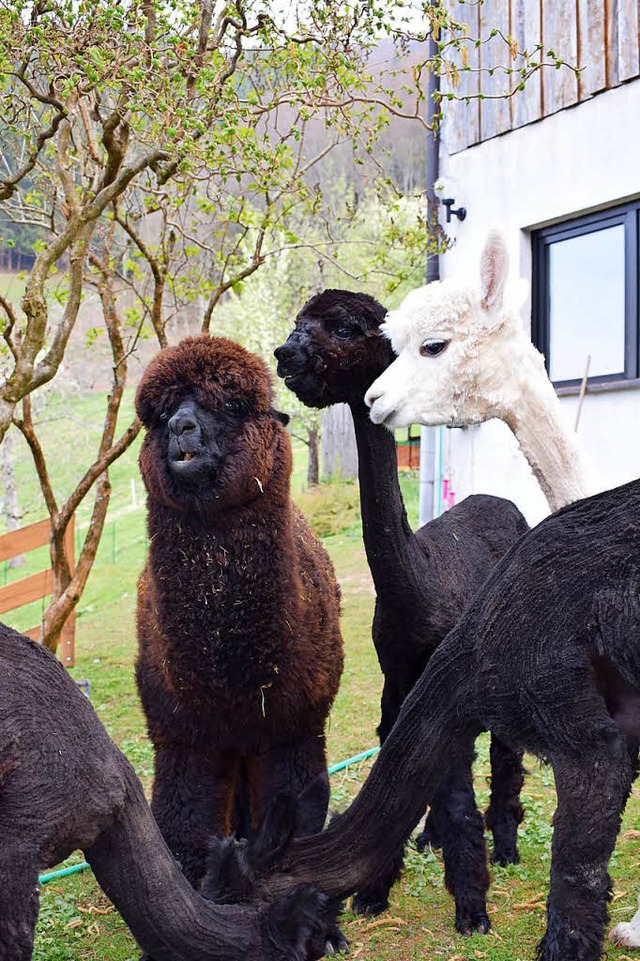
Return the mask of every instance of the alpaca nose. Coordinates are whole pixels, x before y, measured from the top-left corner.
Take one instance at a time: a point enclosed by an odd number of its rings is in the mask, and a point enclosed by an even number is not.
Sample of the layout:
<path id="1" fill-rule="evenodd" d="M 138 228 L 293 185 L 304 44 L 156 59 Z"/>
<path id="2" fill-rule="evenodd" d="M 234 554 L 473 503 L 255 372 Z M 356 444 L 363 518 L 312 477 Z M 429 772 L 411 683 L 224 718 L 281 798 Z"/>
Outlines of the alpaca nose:
<path id="1" fill-rule="evenodd" d="M 298 348 L 291 345 L 288 341 L 283 344 L 275 348 L 274 353 L 275 358 L 281 363 L 285 363 L 293 358 L 297 352 Z"/>
<path id="2" fill-rule="evenodd" d="M 180 436 L 185 433 L 191 432 L 196 430 L 198 425 L 192 413 L 181 408 L 171 418 L 168 423 L 169 428 L 173 434 Z"/>
<path id="3" fill-rule="evenodd" d="M 384 392 L 373 387 L 370 387 L 366 393 L 364 399 L 367 407 L 371 408 L 376 401 L 381 397 L 382 397 Z"/>
<path id="4" fill-rule="evenodd" d="M 274 350 L 274 355 L 278 361 L 277 368 L 278 376 L 286 376 L 297 372 L 299 368 L 306 363 L 306 354 L 298 338 L 290 336 L 285 343 L 281 345 Z"/>

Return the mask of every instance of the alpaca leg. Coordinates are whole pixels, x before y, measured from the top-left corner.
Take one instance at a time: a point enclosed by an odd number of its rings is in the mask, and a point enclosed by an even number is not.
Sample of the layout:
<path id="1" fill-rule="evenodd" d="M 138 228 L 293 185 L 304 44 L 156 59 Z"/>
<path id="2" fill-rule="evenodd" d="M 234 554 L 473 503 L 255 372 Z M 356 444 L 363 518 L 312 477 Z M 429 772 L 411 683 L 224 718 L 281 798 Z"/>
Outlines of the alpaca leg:
<path id="1" fill-rule="evenodd" d="M 33 952 L 34 936 L 39 907 L 38 867 L 35 861 L 25 860 L 24 848 L 6 842 L 5 838 L 0 838 L 0 958 L 4 961 L 30 961 Z"/>
<path id="2" fill-rule="evenodd" d="M 277 745 L 257 759 L 252 759 L 249 768 L 249 791 L 251 798 L 251 820 L 254 827 L 260 824 L 271 801 L 281 792 L 288 792 L 298 798 L 296 837 L 302 837 L 320 833 L 324 826 L 328 810 L 330 790 L 327 772 L 325 737 L 321 731 L 299 742 Z M 349 950 L 349 943 L 338 926 L 334 924 L 326 934 L 325 953 L 332 954 Z"/>
<path id="3" fill-rule="evenodd" d="M 432 807 L 430 809 L 425 819 L 422 831 L 416 837 L 415 842 L 417 850 L 422 854 L 427 848 L 438 849 L 442 847 L 442 840 L 438 830 L 437 819 Z"/>
<path id="4" fill-rule="evenodd" d="M 629 922 L 620 922 L 610 931 L 609 936 L 610 940 L 620 947 L 633 948 L 631 949 L 640 948 L 640 892 L 638 895 L 638 910 Z M 630 746 L 630 755 L 633 772 L 633 779 L 635 780 L 640 772 L 639 767 L 639 756 L 638 747 L 635 743 Z"/>
<path id="5" fill-rule="evenodd" d="M 205 873 L 208 844 L 212 837 L 231 833 L 232 827 L 230 823 L 233 814 L 235 785 L 238 771 L 238 761 L 218 756 L 200 754 L 179 744 L 156 748 L 155 769 L 151 808 L 155 819 L 169 848 L 180 864 L 186 878 L 196 889 Z M 155 961 L 149 955 L 143 954 L 139 961 Z"/>
<path id="6" fill-rule="evenodd" d="M 402 846 L 383 871 L 379 875 L 375 882 L 356 894 L 352 900 L 352 909 L 354 913 L 366 916 L 372 916 L 380 914 L 388 908 L 390 890 L 399 878 L 402 871 L 404 860 L 404 846 Z"/>
<path id="7" fill-rule="evenodd" d="M 385 674 L 383 688 L 381 698 L 381 719 L 376 732 L 382 745 L 388 736 L 398 716 L 403 698 L 402 698 L 396 678 L 391 678 Z"/>
<path id="8" fill-rule="evenodd" d="M 385 676 L 381 702 L 381 719 L 377 732 L 382 745 L 390 732 L 397 718 L 403 701 L 411 689 L 415 680 L 420 676 L 427 663 L 426 659 L 423 664 L 413 669 L 399 684 L 397 678 L 392 680 Z M 427 848 L 437 849 L 442 847 L 442 843 L 433 811 L 429 810 L 425 818 L 423 829 L 416 837 L 416 847 L 419 852 L 423 852 Z M 396 868 L 390 867 L 391 875 L 389 889 L 398 878 L 402 868 L 402 858 Z M 385 908 L 380 908 L 376 911 L 368 910 L 362 913 L 377 913 Z"/>
<path id="9" fill-rule="evenodd" d="M 366 916 L 373 916 L 379 914 L 388 908 L 390 890 L 400 876 L 404 860 L 404 845 L 399 848 L 394 857 L 380 874 L 374 883 L 356 894 L 352 900 L 352 909 L 354 913 Z M 404 691 L 401 692 L 397 677 L 391 678 L 385 675 L 383 690 L 381 700 L 381 720 L 377 730 L 381 745 L 383 744 L 394 725 L 401 707 Z"/>
<path id="10" fill-rule="evenodd" d="M 446 887 L 455 899 L 456 913 L 455 925 L 458 932 L 467 935 L 475 932 L 486 933 L 490 927 L 486 905 L 486 894 L 489 884 L 489 878 L 483 820 L 476 806 L 472 780 L 472 763 L 474 755 L 474 740 L 460 744 L 456 752 L 459 759 L 450 775 L 440 787 L 433 801 L 432 809 L 442 841 Z"/>
<path id="11" fill-rule="evenodd" d="M 328 809 L 330 792 L 326 761 L 325 738 L 321 731 L 299 741 L 276 744 L 262 755 L 250 759 L 248 766 L 251 828 L 255 829 L 261 822 L 271 802 L 279 793 L 286 792 L 298 798 L 298 821 L 295 834 L 299 837 L 319 833 L 323 829 Z M 250 829 L 244 833 L 251 835 Z"/>
<path id="12" fill-rule="evenodd" d="M 547 905 L 547 930 L 538 947 L 538 961 L 596 961 L 600 958 L 610 892 L 610 880 L 607 868 L 620 826 L 621 816 L 633 781 L 633 770 L 627 747 L 622 738 L 614 738 L 609 743 L 594 747 L 585 746 L 581 757 L 552 756 L 558 800 L 554 821 L 550 890 Z"/>
<path id="13" fill-rule="evenodd" d="M 524 781 L 524 771 L 522 763 L 523 751 L 513 751 L 492 733 L 490 750 L 491 772 L 491 794 L 489 807 L 485 813 L 485 823 L 493 834 L 494 846 L 491 862 L 498 865 L 516 864 L 520 861 L 517 845 L 517 830 L 525 812 L 520 801 L 520 794 Z"/>
<path id="14" fill-rule="evenodd" d="M 205 872 L 207 845 L 212 837 L 230 834 L 233 830 L 234 794 L 239 762 L 220 755 L 206 755 L 178 744 L 160 747 L 156 750 L 154 783 L 151 808 L 157 823 L 170 849 L 181 865 L 184 874 L 193 886 L 197 886 Z"/>

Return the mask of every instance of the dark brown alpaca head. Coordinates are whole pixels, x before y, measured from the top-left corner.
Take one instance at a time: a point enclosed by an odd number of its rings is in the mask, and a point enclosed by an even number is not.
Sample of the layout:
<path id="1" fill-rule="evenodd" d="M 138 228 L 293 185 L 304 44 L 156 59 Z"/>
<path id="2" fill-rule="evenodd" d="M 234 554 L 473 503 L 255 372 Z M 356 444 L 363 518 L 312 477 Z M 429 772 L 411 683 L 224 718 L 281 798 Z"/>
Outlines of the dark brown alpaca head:
<path id="1" fill-rule="evenodd" d="M 164 349 L 152 361 L 145 372 L 136 394 L 136 410 L 146 429 L 140 456 L 141 472 L 149 494 L 165 506 L 186 512 L 196 511 L 200 515 L 246 504 L 267 492 L 286 495 L 291 464 L 290 444 L 283 424 L 288 419 L 272 409 L 273 390 L 268 369 L 261 359 L 230 340 L 204 336 L 184 340 L 176 346 Z"/>
<path id="2" fill-rule="evenodd" d="M 328 289 L 308 300 L 296 318 L 295 327 L 286 342 L 274 351 L 278 362 L 277 373 L 306 406 L 321 408 L 337 403 L 359 404 L 363 402 L 364 395 L 375 379 L 387 368 L 394 358 L 389 341 L 380 333 L 380 326 L 386 315 L 386 309 L 369 295 L 349 291 Z"/>

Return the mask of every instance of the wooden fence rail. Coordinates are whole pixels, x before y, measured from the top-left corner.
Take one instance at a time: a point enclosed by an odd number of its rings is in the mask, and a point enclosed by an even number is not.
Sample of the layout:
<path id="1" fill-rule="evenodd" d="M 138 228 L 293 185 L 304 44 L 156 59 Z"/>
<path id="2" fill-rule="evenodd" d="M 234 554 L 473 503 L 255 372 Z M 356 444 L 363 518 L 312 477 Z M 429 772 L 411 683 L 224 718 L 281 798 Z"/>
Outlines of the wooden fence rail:
<path id="1" fill-rule="evenodd" d="M 0 614 L 13 610 L 50 595 L 53 590 L 53 570 L 49 568 L 0 587 Z M 51 532 L 50 520 L 46 519 L 9 533 L 0 536 L 0 562 L 49 544 Z M 72 611 L 62 630 L 58 652 L 60 658 L 65 666 L 70 667 L 75 664 L 75 611 Z M 75 567 L 75 519 L 73 515 L 64 536 L 67 555 L 72 575 Z M 42 643 L 42 624 L 22 632 L 35 641 Z"/>

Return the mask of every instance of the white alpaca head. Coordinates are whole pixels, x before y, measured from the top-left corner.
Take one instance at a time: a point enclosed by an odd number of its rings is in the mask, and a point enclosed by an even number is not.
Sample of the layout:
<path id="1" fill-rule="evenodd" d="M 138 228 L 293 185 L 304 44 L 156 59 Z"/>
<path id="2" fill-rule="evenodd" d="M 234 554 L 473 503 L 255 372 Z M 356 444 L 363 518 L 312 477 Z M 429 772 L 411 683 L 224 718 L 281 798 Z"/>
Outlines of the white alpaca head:
<path id="1" fill-rule="evenodd" d="M 371 420 L 393 428 L 411 423 L 461 425 L 477 423 L 496 416 L 508 417 L 507 394 L 524 354 L 537 354 L 522 329 L 517 311 L 505 308 L 503 298 L 508 269 L 508 258 L 504 240 L 498 232 L 491 232 L 480 258 L 480 283 L 465 283 L 451 279 L 431 283 L 409 293 L 399 308 L 389 313 L 383 327 L 398 357 L 371 386 L 365 399 L 371 410 Z M 542 366 L 542 358 L 538 354 L 535 362 Z"/>

